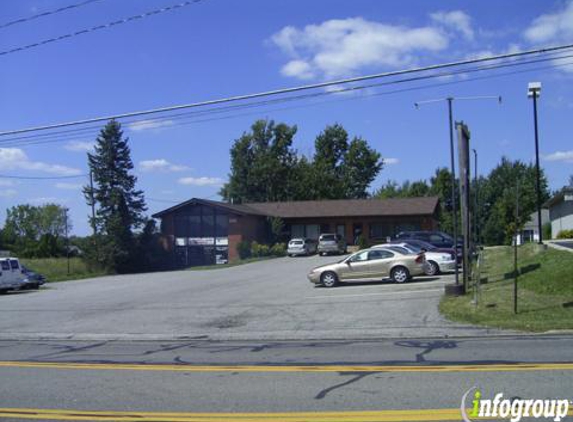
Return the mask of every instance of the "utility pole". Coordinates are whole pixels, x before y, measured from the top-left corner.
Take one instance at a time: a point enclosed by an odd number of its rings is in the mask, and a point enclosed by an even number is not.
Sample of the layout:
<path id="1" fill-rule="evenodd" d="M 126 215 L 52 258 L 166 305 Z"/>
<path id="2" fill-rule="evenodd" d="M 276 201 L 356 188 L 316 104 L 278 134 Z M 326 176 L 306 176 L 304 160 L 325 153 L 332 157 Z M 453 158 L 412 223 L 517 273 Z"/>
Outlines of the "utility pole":
<path id="1" fill-rule="evenodd" d="M 534 127 L 535 145 L 536 167 L 536 191 L 538 230 L 539 244 L 543 244 L 542 233 L 541 201 L 540 171 L 539 156 L 538 122 L 537 103 L 537 98 L 539 97 L 541 90 L 541 82 L 531 82 L 528 87 L 528 97 L 533 98 Z"/>
<path id="2" fill-rule="evenodd" d="M 68 222 L 68 207 L 64 208 L 65 218 L 65 228 L 66 244 L 66 248 L 67 268 L 67 275 L 70 275 L 70 247 L 69 243 Z"/>
<path id="3" fill-rule="evenodd" d="M 464 290 L 466 292 L 469 284 L 470 272 L 471 229 L 470 208 L 470 159 L 469 148 L 470 133 L 468 127 L 462 122 L 456 122 L 457 135 L 458 139 L 459 169 L 460 191 L 461 218 L 463 238 L 463 245 L 462 249 L 463 259 L 463 284 Z"/>
<path id="4" fill-rule="evenodd" d="M 516 186 L 516 194 L 515 217 L 514 244 L 514 314 L 517 314 L 518 290 L 517 284 L 518 280 L 518 252 L 517 245 L 518 241 L 519 225 L 519 190 L 520 188 L 519 183 L 519 179 L 517 179 Z"/>
<path id="5" fill-rule="evenodd" d="M 479 223 L 479 199 L 478 176 L 478 155 L 476 149 L 472 149 L 474 156 L 474 242 L 476 246 L 480 244 L 479 237 L 478 225 Z"/>
<path id="6" fill-rule="evenodd" d="M 97 237 L 97 229 L 95 217 L 95 204 L 94 193 L 93 176 L 93 172 L 90 167 L 89 178 L 90 176 L 90 199 L 92 218 L 91 222 L 93 234 L 93 242 L 96 253 L 96 261 L 99 261 L 99 253 Z"/>
<path id="7" fill-rule="evenodd" d="M 457 260 L 457 253 L 458 245 L 457 232 L 458 228 L 457 219 L 457 209 L 459 205 L 456 200 L 455 185 L 456 187 L 455 166 L 454 137 L 453 104 L 453 100 L 488 100 L 495 99 L 501 104 L 502 100 L 502 96 L 485 96 L 463 97 L 454 97 L 450 96 L 445 98 L 429 100 L 413 103 L 418 110 L 421 105 L 432 103 L 447 101 L 448 105 L 449 130 L 450 144 L 450 161 L 451 183 L 452 218 L 453 226 L 452 234 L 453 234 L 454 249 L 456 252 L 456 262 Z M 457 264 L 455 267 L 455 284 L 459 286 L 459 272 Z"/>

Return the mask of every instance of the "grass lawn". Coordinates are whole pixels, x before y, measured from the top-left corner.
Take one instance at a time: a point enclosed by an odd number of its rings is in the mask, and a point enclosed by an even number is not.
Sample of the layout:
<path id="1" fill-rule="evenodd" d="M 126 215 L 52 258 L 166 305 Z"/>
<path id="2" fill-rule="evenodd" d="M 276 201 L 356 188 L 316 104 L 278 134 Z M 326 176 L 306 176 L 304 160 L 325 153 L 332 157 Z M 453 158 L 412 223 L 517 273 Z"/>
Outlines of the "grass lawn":
<path id="1" fill-rule="evenodd" d="M 73 257 L 75 258 L 70 258 L 70 274 L 67 273 L 67 258 L 48 258 L 28 259 L 24 258 L 20 259 L 23 265 L 30 269 L 43 275 L 47 278 L 48 282 L 52 282 L 94 277 L 105 275 L 105 271 L 89 268 L 81 258 Z"/>
<path id="2" fill-rule="evenodd" d="M 551 248 L 545 249 L 536 244 L 526 244 L 518 248 L 518 266 L 520 274 L 518 280 L 518 314 L 513 313 L 513 247 L 494 247 L 485 250 L 485 262 L 482 272 L 482 280 L 487 277 L 487 284 L 482 284 L 477 307 L 472 301 L 474 297 L 473 289 L 463 297 L 444 297 L 440 304 L 440 311 L 451 320 L 465 322 L 492 327 L 507 328 L 526 331 L 541 332 L 554 329 L 573 329 L 573 253 L 556 250 Z"/>

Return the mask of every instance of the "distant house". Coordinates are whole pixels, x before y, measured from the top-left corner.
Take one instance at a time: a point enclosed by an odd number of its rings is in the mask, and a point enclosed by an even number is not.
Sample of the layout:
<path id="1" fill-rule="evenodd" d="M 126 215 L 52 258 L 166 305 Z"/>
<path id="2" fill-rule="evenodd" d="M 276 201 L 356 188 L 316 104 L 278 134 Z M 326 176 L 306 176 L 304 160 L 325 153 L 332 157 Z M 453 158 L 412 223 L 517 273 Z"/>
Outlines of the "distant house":
<path id="1" fill-rule="evenodd" d="M 551 199 L 544 204 L 544 207 L 548 208 L 551 225 L 552 238 L 556 238 L 559 232 L 563 230 L 573 230 L 573 187 L 565 187 Z"/>
<path id="2" fill-rule="evenodd" d="M 243 240 L 269 243 L 270 233 L 269 217 L 278 217 L 284 221 L 284 237 L 304 237 L 317 239 L 321 233 L 337 233 L 343 236 L 349 244 L 354 244 L 361 234 L 368 242 L 385 241 L 387 237 L 404 230 L 432 230 L 437 228 L 439 201 L 437 197 L 423 197 L 420 198 L 301 201 L 234 204 L 195 198 L 154 214 L 153 218 L 161 218 L 161 230 L 164 247 L 175 255 L 176 261 L 182 266 L 209 264 L 228 260 L 232 261 L 238 258 L 237 245 Z"/>
<path id="3" fill-rule="evenodd" d="M 537 210 L 530 215 L 529 219 L 524 226 L 519 239 L 518 242 L 520 244 L 524 242 L 538 242 L 539 240 L 538 219 Z M 541 209 L 541 217 L 542 227 L 550 221 L 549 210 L 547 209 Z"/>

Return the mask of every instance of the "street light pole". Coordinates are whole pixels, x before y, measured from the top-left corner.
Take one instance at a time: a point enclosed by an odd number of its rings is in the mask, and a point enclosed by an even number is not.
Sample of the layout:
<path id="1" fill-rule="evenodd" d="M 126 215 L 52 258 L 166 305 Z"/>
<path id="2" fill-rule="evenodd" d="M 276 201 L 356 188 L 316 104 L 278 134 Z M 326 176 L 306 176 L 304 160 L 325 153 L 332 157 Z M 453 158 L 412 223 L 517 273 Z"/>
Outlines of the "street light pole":
<path id="1" fill-rule="evenodd" d="M 471 100 L 496 99 L 500 104 L 502 101 L 502 96 L 485 96 L 463 97 L 451 97 L 451 96 L 444 99 L 436 99 L 417 102 L 413 105 L 417 108 L 424 104 L 447 101 L 448 105 L 449 126 L 450 144 L 451 187 L 452 189 L 451 195 L 452 207 L 453 233 L 454 249 L 456 253 L 456 264 L 457 262 L 457 211 L 458 205 L 456 201 L 455 187 L 456 183 L 455 170 L 454 143 L 453 100 Z M 457 264 L 455 267 L 455 284 L 459 286 L 459 272 Z"/>
<path id="2" fill-rule="evenodd" d="M 476 149 L 472 149 L 474 156 L 474 234 L 474 239 L 475 245 L 479 245 L 479 234 L 478 230 L 479 216 L 479 211 L 478 207 L 479 203 L 478 195 L 479 197 L 478 180 L 478 155 Z"/>
<path id="3" fill-rule="evenodd" d="M 542 231 L 541 202 L 540 170 L 539 157 L 538 121 L 537 104 L 537 99 L 541 91 L 541 83 L 537 82 L 531 82 L 528 87 L 528 96 L 533 99 L 534 126 L 535 144 L 536 166 L 536 186 L 537 208 L 538 232 L 539 244 L 543 244 Z"/>
<path id="4" fill-rule="evenodd" d="M 455 171 L 454 142 L 454 128 L 452 104 L 454 99 L 453 97 L 448 97 L 447 100 L 448 104 L 449 124 L 450 146 L 451 186 L 452 216 L 453 214 L 453 237 L 454 245 L 453 245 L 456 256 L 455 275 L 455 284 L 459 286 L 459 271 L 457 263 L 457 210 L 455 180 L 456 182 Z"/>

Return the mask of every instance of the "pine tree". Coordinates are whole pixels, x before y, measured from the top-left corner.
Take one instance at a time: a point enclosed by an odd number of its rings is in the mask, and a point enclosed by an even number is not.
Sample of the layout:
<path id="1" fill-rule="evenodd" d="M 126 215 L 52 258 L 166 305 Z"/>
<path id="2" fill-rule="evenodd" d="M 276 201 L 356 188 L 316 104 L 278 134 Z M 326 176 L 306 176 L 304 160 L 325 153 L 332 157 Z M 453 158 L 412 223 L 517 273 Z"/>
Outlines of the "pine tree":
<path id="1" fill-rule="evenodd" d="M 142 226 L 145 221 L 144 213 L 146 207 L 142 191 L 135 189 L 137 177 L 130 173 L 134 168 L 128 144 L 128 138 L 124 138 L 121 125 L 112 119 L 101 131 L 97 138 L 94 153 L 88 153 L 88 163 L 90 170 L 93 174 L 94 184 L 93 193 L 88 185 L 84 190 L 84 196 L 91 207 L 92 196 L 97 208 L 95 223 L 98 232 L 98 250 L 99 260 L 108 268 L 117 272 L 124 272 L 133 271 L 136 251 L 133 230 Z"/>

